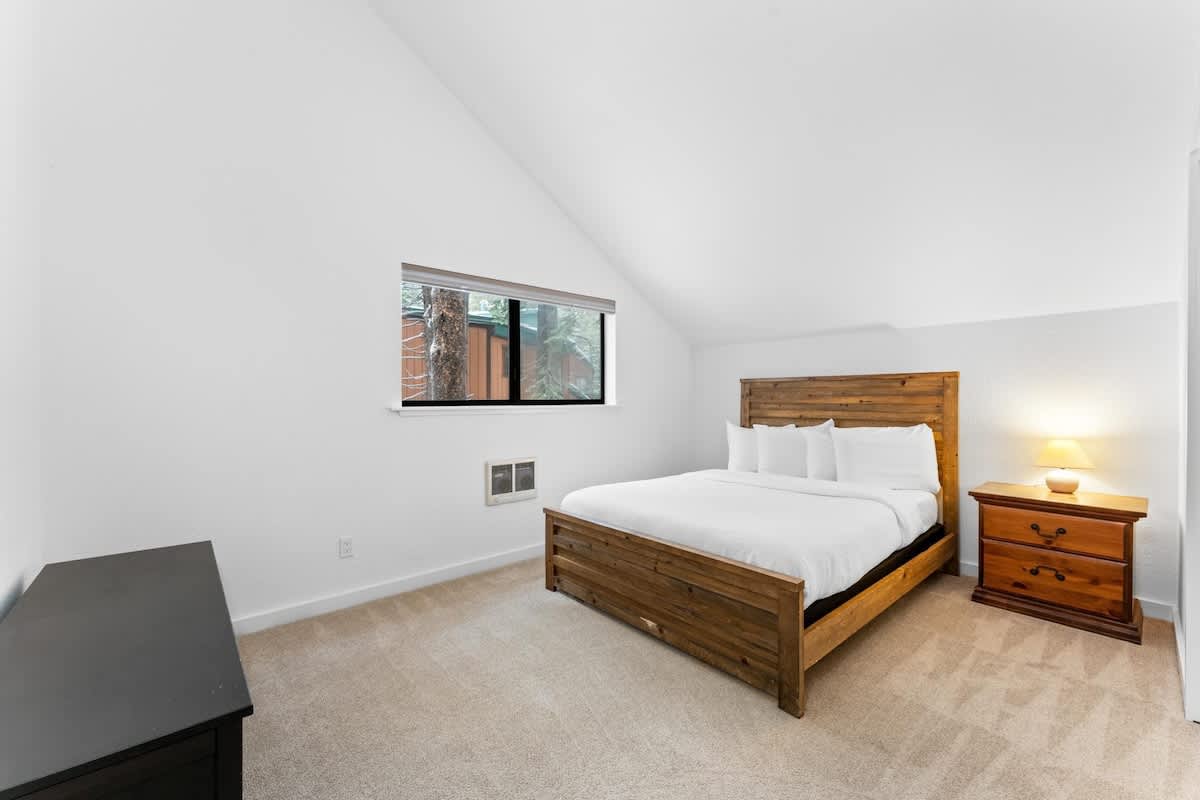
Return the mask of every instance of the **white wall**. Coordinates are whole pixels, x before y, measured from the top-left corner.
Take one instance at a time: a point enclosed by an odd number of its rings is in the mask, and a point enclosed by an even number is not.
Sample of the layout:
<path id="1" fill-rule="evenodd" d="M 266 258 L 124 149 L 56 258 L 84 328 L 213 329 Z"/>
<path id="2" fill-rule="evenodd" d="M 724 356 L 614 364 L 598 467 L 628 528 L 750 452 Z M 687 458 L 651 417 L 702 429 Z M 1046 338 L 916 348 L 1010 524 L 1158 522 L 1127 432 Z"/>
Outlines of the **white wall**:
<path id="1" fill-rule="evenodd" d="M 130 0 L 92 4 L 42 0 L 44 222 L 42 335 L 44 549 L 37 538 L 37 440 L 32 436 L 38 367 L 31 348 L 4 349 L 3 434 L 17 442 L 0 460 L 0 502 L 29 522 L 0 527 L 0 600 L 45 557 L 55 560 L 206 538 L 215 540 L 233 615 L 251 626 L 288 617 L 267 612 L 414 576 L 539 545 L 541 508 L 576 486 L 722 462 L 721 418 L 736 419 L 740 376 L 951 369 L 962 371 L 961 475 L 963 491 L 986 479 L 1037 481 L 1042 472 L 1030 462 L 1043 437 L 1053 434 L 1081 437 L 1101 468 L 1085 475 L 1085 488 L 1149 495 L 1152 516 L 1138 527 L 1137 593 L 1165 606 L 1177 598 L 1179 384 L 1175 305 L 689 349 L 363 2 L 263 0 L 175 4 Z M 616 350 L 620 407 L 533 413 L 402 416 L 386 411 L 398 388 L 399 263 L 404 260 L 615 298 L 619 308 Z M 0 307 L 5 344 L 36 336 L 37 273 L 8 265 L 35 262 L 32 238 L 10 246 Z M 482 504 L 482 462 L 491 457 L 538 455 L 543 495 L 535 502 L 489 508 Z M 974 562 L 975 503 L 963 497 L 963 559 Z M 353 535 L 357 558 L 336 559 L 336 537 Z M 8 82 L 1 101 L 27 102 Z"/>
<path id="2" fill-rule="evenodd" d="M 0 126 L 0 618 L 40 568 L 41 549 L 39 512 L 38 373 L 37 329 L 38 325 L 38 284 L 36 158 L 34 150 L 34 0 L 0 3 L 0 119 L 4 124 Z"/>
<path id="3" fill-rule="evenodd" d="M 209 538 L 214 540 L 233 616 L 239 618 L 541 543 L 541 506 L 584 484 L 666 473 L 686 466 L 690 348 L 624 282 L 550 200 L 486 135 L 364 3 L 339 0 L 211 0 L 195 3 L 119 0 L 94 5 L 58 0 L 45 3 L 45 424 L 47 551 L 52 560 Z M 613 298 L 618 306 L 616 354 L 619 407 L 492 415 L 402 416 L 384 409 L 396 398 L 399 370 L 399 266 L 402 260 Z M 541 495 L 537 501 L 489 508 L 483 505 L 483 460 L 525 454 L 540 458 Z M 336 538 L 354 536 L 356 558 L 338 560 Z M 251 619 L 244 628 L 286 618 L 284 614 Z"/>
<path id="4" fill-rule="evenodd" d="M 1182 361 L 1181 371 L 1185 378 L 1186 415 L 1183 424 L 1185 436 L 1182 461 L 1184 508 L 1179 551 L 1180 572 L 1178 640 L 1183 671 L 1185 717 L 1200 722 L 1200 145 L 1189 155 L 1189 240 L 1186 291 L 1184 304 L 1187 356 Z"/>
<path id="5" fill-rule="evenodd" d="M 1177 595 L 1179 398 L 1177 305 L 1172 303 L 1125 309 L 908 329 L 878 329 L 849 334 L 697 349 L 692 360 L 697 468 L 721 465 L 726 457 L 722 419 L 739 419 L 739 378 L 778 376 L 950 370 L 960 370 L 960 462 L 962 559 L 970 570 L 977 563 L 977 505 L 965 492 L 986 480 L 1038 483 L 1046 470 L 1032 466 L 1043 439 L 1056 435 L 1079 438 L 1098 468 L 1081 474 L 1083 489 L 1148 496 L 1151 515 L 1136 527 L 1135 593 L 1146 602 L 1146 612 L 1162 615 L 1174 605 Z"/>

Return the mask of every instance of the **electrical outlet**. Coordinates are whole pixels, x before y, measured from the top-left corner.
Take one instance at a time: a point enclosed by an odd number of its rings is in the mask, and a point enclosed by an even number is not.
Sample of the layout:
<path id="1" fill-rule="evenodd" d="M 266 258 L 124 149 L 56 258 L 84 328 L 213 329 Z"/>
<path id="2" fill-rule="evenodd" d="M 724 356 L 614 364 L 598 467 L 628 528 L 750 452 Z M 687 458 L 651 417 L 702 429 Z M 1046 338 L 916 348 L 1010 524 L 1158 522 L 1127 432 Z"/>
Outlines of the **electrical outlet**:
<path id="1" fill-rule="evenodd" d="M 340 558 L 350 558 L 354 556 L 353 547 L 353 541 L 351 537 L 340 537 L 338 541 L 338 554 Z"/>

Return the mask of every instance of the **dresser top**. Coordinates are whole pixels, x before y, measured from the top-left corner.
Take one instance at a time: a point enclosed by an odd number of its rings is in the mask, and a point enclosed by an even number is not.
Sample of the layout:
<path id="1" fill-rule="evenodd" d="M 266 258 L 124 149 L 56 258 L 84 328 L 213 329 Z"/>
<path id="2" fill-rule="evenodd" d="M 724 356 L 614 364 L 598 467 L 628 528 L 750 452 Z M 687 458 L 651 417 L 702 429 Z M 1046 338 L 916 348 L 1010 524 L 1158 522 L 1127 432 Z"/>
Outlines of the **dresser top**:
<path id="1" fill-rule="evenodd" d="M 1019 501 L 1026 505 L 1035 506 L 1062 513 L 1081 512 L 1108 512 L 1135 518 L 1144 518 L 1148 512 L 1148 500 L 1142 497 L 1083 492 L 1068 494 L 1052 492 L 1043 485 L 1034 485 L 993 482 L 986 482 L 968 493 L 979 500 Z"/>
<path id="2" fill-rule="evenodd" d="M 182 730 L 252 714 L 251 701 L 239 657 L 211 542 L 182 545 L 46 565 L 0 626 L 0 797 L 15 789 Z"/>

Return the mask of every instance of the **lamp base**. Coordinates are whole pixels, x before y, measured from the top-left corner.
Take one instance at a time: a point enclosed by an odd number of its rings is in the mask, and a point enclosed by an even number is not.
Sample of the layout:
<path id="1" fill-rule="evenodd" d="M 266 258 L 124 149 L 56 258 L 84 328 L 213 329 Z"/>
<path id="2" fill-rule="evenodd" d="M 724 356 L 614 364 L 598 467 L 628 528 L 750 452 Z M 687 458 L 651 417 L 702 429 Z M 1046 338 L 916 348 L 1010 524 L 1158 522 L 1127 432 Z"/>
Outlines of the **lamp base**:
<path id="1" fill-rule="evenodd" d="M 1072 472 L 1062 469 L 1056 469 L 1047 474 L 1045 482 L 1050 491 L 1058 493 L 1074 493 L 1078 487 L 1079 483 L 1079 478 Z"/>

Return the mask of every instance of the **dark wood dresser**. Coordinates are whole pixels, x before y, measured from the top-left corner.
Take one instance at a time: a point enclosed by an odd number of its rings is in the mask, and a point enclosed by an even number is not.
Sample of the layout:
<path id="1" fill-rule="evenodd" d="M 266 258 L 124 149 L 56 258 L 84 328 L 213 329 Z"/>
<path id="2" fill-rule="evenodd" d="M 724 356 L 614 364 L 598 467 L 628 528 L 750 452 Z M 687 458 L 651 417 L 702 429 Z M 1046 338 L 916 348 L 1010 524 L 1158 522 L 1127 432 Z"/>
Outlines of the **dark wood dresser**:
<path id="1" fill-rule="evenodd" d="M 972 596 L 973 600 L 1140 644 L 1142 639 L 1143 619 L 1141 606 L 1133 595 L 1134 522 L 1147 516 L 1148 503 L 1145 498 L 1082 492 L 1070 494 L 1055 493 L 1042 486 L 999 483 L 986 483 L 969 492 L 979 503 L 979 583 Z"/>
<path id="2" fill-rule="evenodd" d="M 47 565 L 0 625 L 0 800 L 158 799 L 240 798 L 242 794 L 242 719 L 253 712 L 211 543 L 203 542 Z"/>

